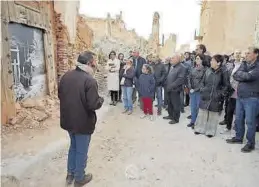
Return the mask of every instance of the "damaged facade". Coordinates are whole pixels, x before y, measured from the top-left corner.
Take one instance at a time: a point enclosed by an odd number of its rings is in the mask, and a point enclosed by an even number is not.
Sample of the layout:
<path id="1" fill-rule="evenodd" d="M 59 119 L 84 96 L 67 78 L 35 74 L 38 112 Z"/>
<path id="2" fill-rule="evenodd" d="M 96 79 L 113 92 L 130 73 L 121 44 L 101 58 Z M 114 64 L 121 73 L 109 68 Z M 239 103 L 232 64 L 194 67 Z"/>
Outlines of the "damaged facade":
<path id="1" fill-rule="evenodd" d="M 20 123 L 30 117 L 30 114 L 25 115 L 25 117 L 16 119 L 21 115 L 22 107 L 29 109 L 32 114 L 38 114 L 33 117 L 37 116 L 41 119 L 33 119 L 40 123 L 51 114 L 43 108 L 45 108 L 42 103 L 50 103 L 51 98 L 55 98 L 57 90 L 57 83 L 61 76 L 68 70 L 74 67 L 76 58 L 79 53 L 87 49 L 91 49 L 93 33 L 91 29 L 85 24 L 85 20 L 78 14 L 79 2 L 77 1 L 70 2 L 50 1 L 1 1 L 1 23 L 2 27 L 1 32 L 1 47 L 2 51 L 1 62 L 1 124 L 14 123 Z M 32 101 L 32 99 L 41 97 L 45 97 L 44 102 L 41 102 L 40 107 Z M 29 106 L 25 103 L 34 103 L 33 107 Z"/>
<path id="2" fill-rule="evenodd" d="M 249 45 L 250 46 L 254 44 L 258 46 L 259 36 L 258 22 L 259 18 L 259 1 L 219 1 L 203 0 L 201 4 L 200 27 L 199 35 L 194 38 L 208 47 L 212 53 L 232 53 L 235 49 L 246 50 Z"/>
<path id="3" fill-rule="evenodd" d="M 153 28 L 149 41 L 142 37 L 138 36 L 135 30 L 127 30 L 122 17 L 122 11 L 112 19 L 109 13 L 106 18 L 91 18 L 79 14 L 79 1 L 1 1 L 1 47 L 2 51 L 1 62 L 1 124 L 22 124 L 19 126 L 24 126 L 27 124 L 33 124 L 38 125 L 53 115 L 59 115 L 54 111 L 58 111 L 57 86 L 62 75 L 67 71 L 74 68 L 78 54 L 86 50 L 91 50 L 97 54 L 98 67 L 99 71 L 95 75 L 99 86 L 99 90 L 102 95 L 106 94 L 106 80 L 104 76 L 107 55 L 112 49 L 119 53 L 123 53 L 127 58 L 130 50 L 138 49 L 143 57 L 152 52 L 158 54 L 161 47 L 159 43 L 159 14 L 155 12 L 153 20 Z M 167 51 L 171 52 L 171 48 L 175 48 L 176 37 L 171 37 L 169 43 L 165 45 Z"/>

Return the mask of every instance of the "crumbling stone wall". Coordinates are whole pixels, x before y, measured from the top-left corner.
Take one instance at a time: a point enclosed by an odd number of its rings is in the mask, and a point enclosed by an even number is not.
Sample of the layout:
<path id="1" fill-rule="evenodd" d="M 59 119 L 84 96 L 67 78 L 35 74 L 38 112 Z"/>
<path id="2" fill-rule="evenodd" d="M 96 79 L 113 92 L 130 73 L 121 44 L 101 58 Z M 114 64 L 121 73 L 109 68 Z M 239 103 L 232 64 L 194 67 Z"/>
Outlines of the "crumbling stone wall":
<path id="1" fill-rule="evenodd" d="M 111 18 L 109 13 L 106 18 L 102 19 L 103 18 L 93 18 L 84 16 L 87 25 L 92 29 L 94 33 L 93 40 L 93 48 L 98 50 L 102 50 L 102 52 L 106 55 L 108 55 L 111 50 L 115 50 L 118 53 L 122 53 L 127 57 L 129 53 L 129 51 L 135 49 L 139 49 L 141 54 L 145 56 L 148 53 L 146 45 L 147 45 L 147 41 L 143 38 L 138 36 L 135 31 L 136 30 L 128 30 L 125 28 L 125 24 L 122 18 L 122 14 L 121 12 L 119 16 L 117 15 L 115 19 Z"/>

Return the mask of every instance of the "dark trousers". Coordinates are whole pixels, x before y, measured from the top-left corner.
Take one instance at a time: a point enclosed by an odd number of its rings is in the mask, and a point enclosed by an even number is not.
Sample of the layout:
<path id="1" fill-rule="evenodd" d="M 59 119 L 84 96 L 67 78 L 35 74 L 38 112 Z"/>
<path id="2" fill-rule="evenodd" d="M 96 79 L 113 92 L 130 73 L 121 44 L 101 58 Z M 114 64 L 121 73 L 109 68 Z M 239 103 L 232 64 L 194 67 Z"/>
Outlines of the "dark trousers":
<path id="1" fill-rule="evenodd" d="M 119 96 L 118 100 L 121 101 L 122 101 L 122 97 L 121 99 L 122 95 L 122 90 L 121 85 L 119 91 Z"/>
<path id="2" fill-rule="evenodd" d="M 185 105 L 188 106 L 189 106 L 190 98 L 189 94 L 187 93 L 185 93 Z"/>
<path id="3" fill-rule="evenodd" d="M 144 114 L 148 115 L 146 114 L 153 115 L 153 99 L 150 97 L 143 97 L 141 98 L 143 105 L 143 110 Z"/>
<path id="4" fill-rule="evenodd" d="M 137 98 L 137 92 L 136 88 L 133 88 L 132 98 L 133 102 L 134 104 Z"/>
<path id="5" fill-rule="evenodd" d="M 167 93 L 165 86 L 164 89 L 164 106 L 167 106 L 168 104 L 168 91 Z"/>
<path id="6" fill-rule="evenodd" d="M 229 98 L 228 101 L 227 107 L 226 118 L 223 118 L 226 120 L 227 124 L 227 129 L 231 130 L 232 126 L 233 118 L 236 106 L 236 99 L 234 98 Z"/>
<path id="7" fill-rule="evenodd" d="M 227 121 L 227 109 L 228 111 L 227 107 L 228 109 L 229 98 L 225 98 L 224 107 L 225 107 L 224 114 L 224 121 L 228 122 Z"/>
<path id="8" fill-rule="evenodd" d="M 180 92 L 169 92 L 168 95 L 168 113 L 172 120 L 177 121 L 175 122 L 179 122 L 181 107 L 181 101 Z"/>
<path id="9" fill-rule="evenodd" d="M 110 91 L 111 95 L 111 101 L 114 102 L 118 101 L 119 97 L 119 91 Z"/>

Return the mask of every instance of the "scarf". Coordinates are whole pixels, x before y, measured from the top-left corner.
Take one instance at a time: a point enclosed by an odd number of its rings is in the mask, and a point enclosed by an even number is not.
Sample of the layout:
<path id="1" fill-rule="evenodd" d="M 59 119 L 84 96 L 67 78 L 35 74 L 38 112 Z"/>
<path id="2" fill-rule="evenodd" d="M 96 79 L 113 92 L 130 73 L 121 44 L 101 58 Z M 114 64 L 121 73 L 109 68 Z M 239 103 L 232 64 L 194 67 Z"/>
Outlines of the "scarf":
<path id="1" fill-rule="evenodd" d="M 93 76 L 94 76 L 94 70 L 89 66 L 88 65 L 77 62 L 77 65 L 76 66 L 80 69 Z"/>

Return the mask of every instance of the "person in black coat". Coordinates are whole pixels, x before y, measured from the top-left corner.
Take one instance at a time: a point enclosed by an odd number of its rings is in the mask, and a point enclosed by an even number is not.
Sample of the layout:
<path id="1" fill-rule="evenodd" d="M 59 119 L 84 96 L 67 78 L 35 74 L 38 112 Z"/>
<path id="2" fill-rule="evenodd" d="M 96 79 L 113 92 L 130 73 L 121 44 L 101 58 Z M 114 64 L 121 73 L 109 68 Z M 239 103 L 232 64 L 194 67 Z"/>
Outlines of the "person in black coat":
<path id="1" fill-rule="evenodd" d="M 231 139 L 226 140 L 229 143 L 233 143 L 242 144 L 245 132 L 245 123 L 247 127 L 246 139 L 247 137 L 247 144 L 240 150 L 243 152 L 251 152 L 255 147 L 256 120 L 257 115 L 259 115 L 259 48 L 250 48 L 246 56 L 246 61 L 242 63 L 238 70 L 233 74 L 233 78 L 238 81 L 236 105 L 236 117 L 235 121 L 236 129 L 235 127 L 236 132 L 236 136 Z"/>
<path id="2" fill-rule="evenodd" d="M 93 175 L 89 174 L 85 175 L 85 171 L 84 170 L 86 166 L 89 144 L 90 144 L 91 136 L 95 129 L 97 118 L 95 111 L 101 108 L 104 101 L 104 99 L 98 95 L 98 86 L 96 81 L 93 76 L 93 67 L 95 67 L 94 54 L 91 52 L 87 51 L 79 55 L 78 59 L 78 63 L 76 69 L 68 72 L 63 75 L 60 81 L 58 89 L 58 96 L 60 100 L 60 122 L 61 128 L 67 131 L 69 135 L 70 139 L 70 146 L 68 156 L 67 173 L 66 183 L 70 185 L 75 178 L 75 185 L 82 186 L 91 181 Z"/>
<path id="3" fill-rule="evenodd" d="M 166 70 L 164 66 L 158 56 L 157 56 L 153 63 L 151 65 L 153 69 L 153 72 L 156 84 L 155 90 L 155 94 L 157 99 L 157 106 L 158 110 L 157 111 L 157 115 L 161 115 L 162 111 L 163 102 L 162 91 L 162 86 L 164 82 L 165 78 L 167 75 Z"/>
<path id="4" fill-rule="evenodd" d="M 135 75 L 134 80 L 136 86 L 137 84 L 137 82 L 139 78 L 142 73 L 142 68 L 145 63 L 146 65 L 146 60 L 142 57 L 139 55 L 139 51 L 135 50 L 133 53 L 133 66 L 135 71 Z M 137 89 L 139 88 L 135 88 L 133 91 L 133 102 L 135 102 L 137 97 Z"/>
<path id="5" fill-rule="evenodd" d="M 207 69 L 202 80 L 202 84 L 200 90 L 200 97 L 199 112 L 196 121 L 195 128 L 195 134 L 205 134 L 210 138 L 216 135 L 218 122 L 220 117 L 220 115 L 223 109 L 224 98 L 227 93 L 229 87 L 228 80 L 228 75 L 226 71 L 222 70 L 222 67 L 224 59 L 225 58 L 221 55 L 218 54 L 213 56 L 211 63 L 211 68 Z"/>

